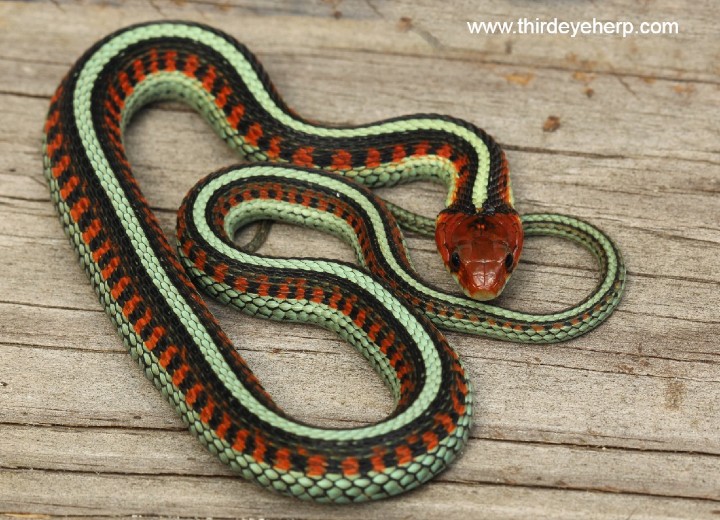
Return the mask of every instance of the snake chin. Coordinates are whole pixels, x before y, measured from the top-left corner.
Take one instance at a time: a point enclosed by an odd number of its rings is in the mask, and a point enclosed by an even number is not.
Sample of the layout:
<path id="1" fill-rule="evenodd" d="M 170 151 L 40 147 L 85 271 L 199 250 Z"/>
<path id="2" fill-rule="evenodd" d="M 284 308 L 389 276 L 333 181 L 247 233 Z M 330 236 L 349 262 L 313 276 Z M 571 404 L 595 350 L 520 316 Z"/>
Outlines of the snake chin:
<path id="1" fill-rule="evenodd" d="M 483 301 L 492 300 L 501 294 L 518 262 L 523 245 L 523 231 L 519 215 L 513 210 L 505 212 L 483 212 L 470 214 L 454 210 L 444 210 L 438 217 L 436 224 L 436 241 L 438 249 L 447 269 L 459 284 L 465 294 L 470 298 Z"/>

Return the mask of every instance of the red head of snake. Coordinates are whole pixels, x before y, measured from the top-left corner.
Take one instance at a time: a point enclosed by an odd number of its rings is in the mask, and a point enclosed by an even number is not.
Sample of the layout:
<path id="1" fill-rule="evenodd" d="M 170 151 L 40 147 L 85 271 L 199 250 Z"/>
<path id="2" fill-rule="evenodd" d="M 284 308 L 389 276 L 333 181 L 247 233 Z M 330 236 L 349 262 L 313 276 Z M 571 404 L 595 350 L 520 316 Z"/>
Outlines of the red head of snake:
<path id="1" fill-rule="evenodd" d="M 444 210 L 437 218 L 435 236 L 438 249 L 447 268 L 457 281 L 467 296 L 479 300 L 488 300 L 498 297 L 518 262 L 523 243 L 523 230 L 519 215 L 514 212 L 489 212 L 470 214 L 452 210 Z"/>

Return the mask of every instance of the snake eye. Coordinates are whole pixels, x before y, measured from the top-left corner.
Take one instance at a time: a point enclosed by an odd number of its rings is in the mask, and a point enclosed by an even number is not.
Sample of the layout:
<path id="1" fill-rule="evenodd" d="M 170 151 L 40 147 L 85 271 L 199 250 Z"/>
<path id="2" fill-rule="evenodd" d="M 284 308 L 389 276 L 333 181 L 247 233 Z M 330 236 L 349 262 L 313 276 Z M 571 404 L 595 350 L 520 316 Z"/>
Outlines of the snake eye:
<path id="1" fill-rule="evenodd" d="M 457 270 L 460 268 L 461 262 L 460 256 L 458 252 L 456 251 L 451 255 L 450 259 L 450 263 L 453 270 Z"/>
<path id="2" fill-rule="evenodd" d="M 513 255 L 509 253 L 506 257 L 505 260 L 505 266 L 506 270 L 508 273 L 512 272 L 513 268 L 514 259 Z"/>

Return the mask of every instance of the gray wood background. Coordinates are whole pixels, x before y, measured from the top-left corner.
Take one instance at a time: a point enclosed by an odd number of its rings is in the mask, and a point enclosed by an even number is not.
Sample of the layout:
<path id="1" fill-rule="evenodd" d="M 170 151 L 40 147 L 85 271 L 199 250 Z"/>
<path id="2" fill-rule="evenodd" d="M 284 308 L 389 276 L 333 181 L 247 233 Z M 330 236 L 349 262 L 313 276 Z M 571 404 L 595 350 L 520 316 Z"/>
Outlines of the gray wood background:
<path id="1" fill-rule="evenodd" d="M 0 516 L 29 518 L 142 516 L 280 518 L 716 518 L 720 512 L 720 224 L 720 124 L 720 42 L 713 0 L 505 1 L 401 1 L 103 0 L 80 2 L 1 2 L 0 8 Z M 453 467 L 423 488 L 396 499 L 357 507 L 322 507 L 274 495 L 238 478 L 203 449 L 130 358 L 95 297 L 59 225 L 42 175 L 40 141 L 48 100 L 65 71 L 86 48 L 108 32 L 136 21 L 178 17 L 209 23 L 238 37 L 260 56 L 287 102 L 305 116 L 332 123 L 359 123 L 421 110 L 447 113 L 473 121 L 493 133 L 509 153 L 519 211 L 559 211 L 583 217 L 605 229 L 622 246 L 630 271 L 626 298 L 617 312 L 600 328 L 574 342 L 531 348 L 451 333 L 450 340 L 465 361 L 476 388 L 477 413 L 468 448 Z M 254 370 L 282 406 L 305 421 L 346 427 L 380 419 L 392 409 L 390 394 L 358 354 L 324 330 L 256 321 L 215 305 L 213 309 Z M 140 182 L 169 234 L 174 234 L 174 212 L 185 192 L 200 176 L 236 160 L 199 117 L 182 106 L 162 105 L 143 111 L 129 131 L 127 146 Z M 530 240 L 522 264 L 500 302 L 516 309 L 551 310 L 576 302 L 593 286 L 597 274 L 589 254 L 561 240 Z M 469 35 L 466 20 L 512 20 L 521 17 L 679 22 L 680 35 L 622 37 L 608 36 Z M 277 227 L 265 250 L 277 254 L 317 254 L 350 259 L 350 248 L 320 234 Z M 387 197 L 432 215 L 444 198 L 437 188 L 419 185 L 387 192 Z M 452 288 L 430 241 L 409 237 L 412 253 L 423 274 L 434 283 Z"/>

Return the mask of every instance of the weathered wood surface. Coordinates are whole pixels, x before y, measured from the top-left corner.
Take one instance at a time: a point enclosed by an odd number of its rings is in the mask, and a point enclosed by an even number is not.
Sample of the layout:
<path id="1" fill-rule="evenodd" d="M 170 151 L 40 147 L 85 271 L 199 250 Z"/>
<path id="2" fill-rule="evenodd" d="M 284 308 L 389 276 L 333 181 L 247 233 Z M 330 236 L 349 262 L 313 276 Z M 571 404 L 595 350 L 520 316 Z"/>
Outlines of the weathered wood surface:
<path id="1" fill-rule="evenodd" d="M 504 2 L 330 1 L 135 1 L 129 2 L 39 3 L 5 2 L 0 5 L 0 504 L 1 515 L 93 517 L 123 516 L 361 518 L 711 518 L 720 514 L 720 318 L 720 153 L 717 142 L 720 107 L 720 48 L 713 1 Z M 159 18 L 186 18 L 209 23 L 236 35 L 258 53 L 289 105 L 312 118 L 337 123 L 359 123 L 409 112 L 436 111 L 466 118 L 493 132 L 509 152 L 519 211 L 561 211 L 591 220 L 617 239 L 627 259 L 630 275 L 626 299 L 614 316 L 598 330 L 569 343 L 539 347 L 518 346 L 451 333 L 450 339 L 465 361 L 476 387 L 477 414 L 469 446 L 451 469 L 421 489 L 397 499 L 359 507 L 320 507 L 271 494 L 234 476 L 184 431 L 181 421 L 126 354 L 60 230 L 41 172 L 41 129 L 49 97 L 71 63 L 96 39 L 128 23 Z M 324 425 L 352 425 L 380 419 L 392 409 L 389 393 L 356 353 L 324 330 L 256 321 L 213 305 L 214 311 L 262 381 L 285 409 L 308 421 Z M 128 149 L 142 186 L 171 236 L 175 211 L 186 190 L 201 176 L 236 159 L 197 116 L 180 106 L 164 105 L 144 111 L 129 131 Z M 556 240 L 532 240 L 502 304 L 521 309 L 559 309 L 591 289 L 596 278 L 591 257 L 577 248 Z M 471 36 L 465 28 L 465 20 L 509 20 L 519 17 L 578 19 L 678 20 L 680 35 L 635 37 Z M 311 251 L 351 259 L 349 248 L 322 235 L 277 226 L 265 250 L 282 255 Z M 387 192 L 389 198 L 430 214 L 440 208 L 442 196 L 434 187 L 414 186 Z M 413 257 L 427 279 L 452 288 L 429 241 L 410 236 Z M 555 132 L 541 130 L 549 115 L 560 118 Z"/>

